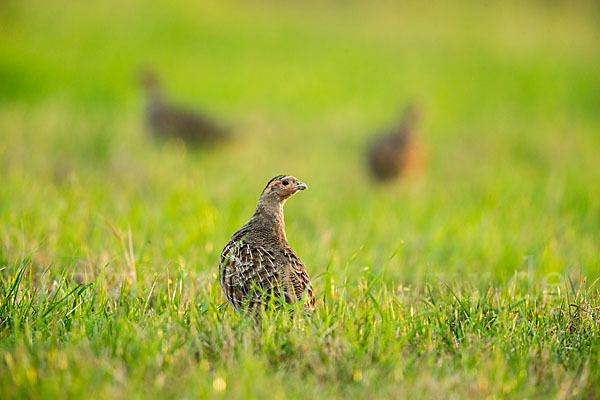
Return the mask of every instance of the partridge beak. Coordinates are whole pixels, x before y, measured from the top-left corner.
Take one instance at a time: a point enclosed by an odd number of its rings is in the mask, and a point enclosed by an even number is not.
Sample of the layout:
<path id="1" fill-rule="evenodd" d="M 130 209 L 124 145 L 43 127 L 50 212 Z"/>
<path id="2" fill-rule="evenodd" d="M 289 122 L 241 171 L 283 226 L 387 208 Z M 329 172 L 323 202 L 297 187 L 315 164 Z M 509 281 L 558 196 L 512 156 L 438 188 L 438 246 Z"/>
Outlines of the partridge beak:
<path id="1" fill-rule="evenodd" d="M 296 191 L 297 190 L 304 190 L 308 188 L 307 185 L 300 181 L 297 181 L 294 187 Z"/>

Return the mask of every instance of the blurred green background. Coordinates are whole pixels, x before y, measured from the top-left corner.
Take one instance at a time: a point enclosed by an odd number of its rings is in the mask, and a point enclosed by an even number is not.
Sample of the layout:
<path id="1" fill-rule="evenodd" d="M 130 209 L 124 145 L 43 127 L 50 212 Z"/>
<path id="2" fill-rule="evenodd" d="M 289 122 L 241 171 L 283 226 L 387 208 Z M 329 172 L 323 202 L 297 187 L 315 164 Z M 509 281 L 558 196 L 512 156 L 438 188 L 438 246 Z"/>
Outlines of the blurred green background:
<path id="1" fill-rule="evenodd" d="M 329 265 L 340 273 L 352 258 L 351 272 L 365 266 L 385 271 L 387 278 L 420 283 L 429 271 L 461 277 L 484 273 L 503 280 L 523 266 L 523 256 L 533 255 L 538 272 L 573 271 L 594 276 L 600 271 L 598 246 L 600 221 L 600 67 L 598 7 L 588 3 L 532 2 L 446 2 L 422 4 L 387 2 L 310 2 L 296 5 L 267 1 L 239 2 L 105 2 L 93 4 L 56 1 L 41 7 L 37 1 L 4 1 L 0 9 L 0 88 L 2 264 L 32 253 L 41 267 L 90 267 L 122 255 L 108 225 L 122 233 L 130 229 L 138 264 L 155 270 L 174 259 L 194 272 L 215 274 L 219 251 L 233 231 L 248 219 L 265 181 L 280 173 L 294 174 L 311 187 L 288 204 L 288 235 L 314 276 Z M 179 145 L 158 146 L 149 140 L 143 125 L 143 97 L 135 76 L 141 66 L 153 67 L 164 81 L 168 97 L 176 103 L 203 109 L 237 127 L 237 139 L 223 147 L 190 151 Z M 415 100 L 422 105 L 424 117 L 418 133 L 428 152 L 428 168 L 417 178 L 382 187 L 373 184 L 365 171 L 364 148 L 377 132 L 395 122 L 406 102 Z"/>
<path id="2" fill-rule="evenodd" d="M 410 2 L 311 1 L 298 3 L 271 1 L 113 1 L 95 2 L 7 0 L 0 3 L 0 304 L 0 380 L 7 397 L 185 397 L 226 396 L 230 398 L 326 395 L 439 397 L 530 396 L 593 396 L 598 386 L 597 291 L 577 299 L 579 315 L 563 297 L 568 279 L 574 298 L 577 286 L 600 275 L 600 7 L 594 1 Z M 216 279 L 220 251 L 233 232 L 250 218 L 264 183 L 277 174 L 293 174 L 310 186 L 286 204 L 287 237 L 312 276 L 319 306 L 314 318 L 298 322 L 305 328 L 289 330 L 287 318 L 257 329 L 224 308 Z M 189 149 L 180 143 L 152 142 L 143 123 L 144 97 L 137 83 L 139 67 L 152 67 L 162 79 L 170 101 L 204 111 L 237 128 L 235 139 L 223 146 Z M 427 165 L 419 175 L 387 185 L 374 184 L 365 168 L 365 149 L 376 134 L 395 122 L 406 104 L 416 100 L 424 112 L 418 135 L 427 152 Z M 80 288 L 70 304 L 72 281 L 95 284 Z M 458 289 L 456 298 L 436 278 Z M 19 271 L 27 271 L 18 291 Z"/>

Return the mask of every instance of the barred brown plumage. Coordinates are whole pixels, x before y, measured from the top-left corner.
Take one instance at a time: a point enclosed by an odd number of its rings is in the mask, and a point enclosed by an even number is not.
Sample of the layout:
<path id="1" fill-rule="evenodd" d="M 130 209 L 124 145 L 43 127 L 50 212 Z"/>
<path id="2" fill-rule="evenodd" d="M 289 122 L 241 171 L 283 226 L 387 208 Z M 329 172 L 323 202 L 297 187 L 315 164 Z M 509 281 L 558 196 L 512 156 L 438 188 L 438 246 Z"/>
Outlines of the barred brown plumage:
<path id="1" fill-rule="evenodd" d="M 306 189 L 306 185 L 290 175 L 279 175 L 268 182 L 260 197 L 254 214 L 248 222 L 234 233 L 222 251 L 219 266 L 220 284 L 228 300 L 240 314 L 246 308 L 251 310 L 258 306 L 267 304 L 272 299 L 276 306 L 278 301 L 292 304 L 305 297 L 304 310 L 314 310 L 314 295 L 309 276 L 299 257 L 289 245 L 285 233 L 283 206 L 286 200 L 298 191 Z"/>

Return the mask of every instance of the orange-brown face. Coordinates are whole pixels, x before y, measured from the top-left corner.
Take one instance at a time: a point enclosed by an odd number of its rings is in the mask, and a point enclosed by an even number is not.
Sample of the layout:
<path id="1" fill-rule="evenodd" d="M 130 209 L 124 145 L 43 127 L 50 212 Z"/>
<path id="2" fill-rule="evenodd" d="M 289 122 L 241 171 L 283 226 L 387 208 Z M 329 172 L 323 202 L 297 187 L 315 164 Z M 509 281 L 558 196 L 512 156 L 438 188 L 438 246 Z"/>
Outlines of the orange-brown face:
<path id="1" fill-rule="evenodd" d="M 278 196 L 280 200 L 284 200 L 290 197 L 298 191 L 307 189 L 307 185 L 300 181 L 296 178 L 292 176 L 286 175 L 281 175 L 271 179 L 265 188 L 262 194 L 274 194 Z"/>

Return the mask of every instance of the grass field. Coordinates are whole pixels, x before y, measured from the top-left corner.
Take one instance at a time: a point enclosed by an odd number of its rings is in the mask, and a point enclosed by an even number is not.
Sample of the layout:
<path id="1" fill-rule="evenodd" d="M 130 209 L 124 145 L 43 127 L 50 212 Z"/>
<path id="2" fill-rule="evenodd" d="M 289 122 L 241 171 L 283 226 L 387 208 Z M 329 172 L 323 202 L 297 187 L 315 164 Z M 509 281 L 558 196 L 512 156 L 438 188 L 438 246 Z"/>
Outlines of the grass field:
<path id="1" fill-rule="evenodd" d="M 0 4 L 0 398 L 292 398 L 599 398 L 600 390 L 600 210 L 600 8 L 585 2 L 447 2 L 416 5 L 381 2 L 309 2 L 299 5 L 268 1 L 202 3 L 176 1 L 88 2 L 9 0 Z M 286 204 L 287 238 L 307 266 L 317 293 L 317 309 L 313 316 L 268 314 L 259 322 L 239 317 L 225 302 L 216 277 L 220 251 L 233 232 L 247 221 L 267 180 L 280 173 L 293 174 L 310 186 Z M 136 71 L 145 64 L 158 70 L 174 102 L 207 110 L 236 127 L 237 139 L 227 146 L 193 151 L 176 142 L 159 145 L 149 140 L 142 122 L 143 99 L 136 85 Z M 423 106 L 422 140 L 427 149 L 427 168 L 418 176 L 390 185 L 374 185 L 365 170 L 364 149 L 373 134 L 396 119 L 405 103 L 415 99 Z"/>

